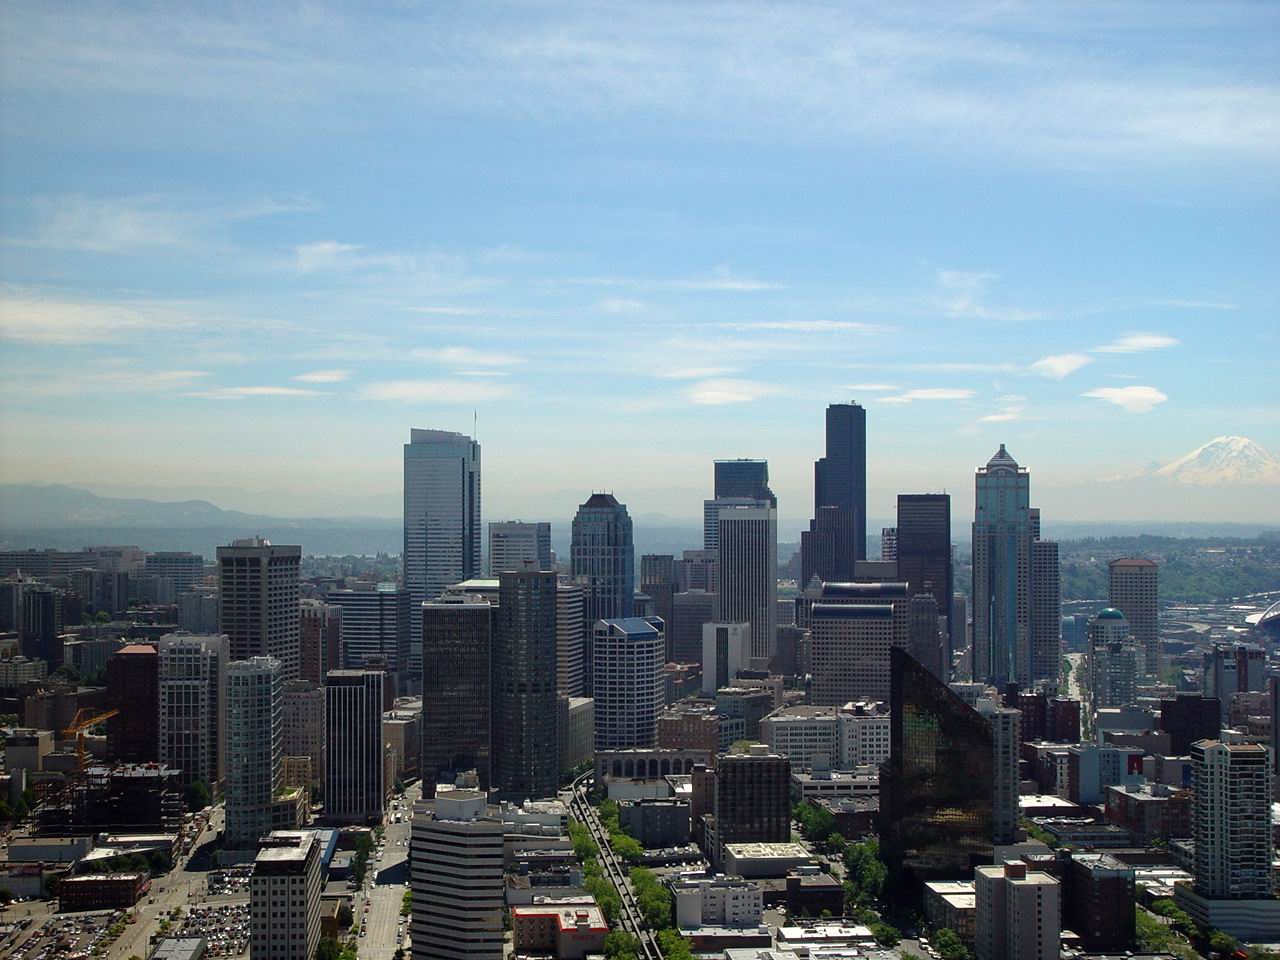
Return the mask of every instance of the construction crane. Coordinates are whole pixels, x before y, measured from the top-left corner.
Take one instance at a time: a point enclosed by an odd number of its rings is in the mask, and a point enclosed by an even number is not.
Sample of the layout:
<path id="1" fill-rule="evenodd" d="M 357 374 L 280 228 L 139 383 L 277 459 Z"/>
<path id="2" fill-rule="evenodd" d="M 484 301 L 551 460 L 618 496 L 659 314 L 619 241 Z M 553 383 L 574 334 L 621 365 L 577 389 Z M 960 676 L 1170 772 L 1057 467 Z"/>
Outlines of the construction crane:
<path id="1" fill-rule="evenodd" d="M 113 709 L 103 712 L 97 713 L 87 708 L 81 708 L 77 712 L 71 724 L 63 730 L 64 738 L 75 738 L 77 754 L 77 774 L 83 774 L 86 764 L 85 732 L 97 724 L 119 715 L 119 709 Z"/>

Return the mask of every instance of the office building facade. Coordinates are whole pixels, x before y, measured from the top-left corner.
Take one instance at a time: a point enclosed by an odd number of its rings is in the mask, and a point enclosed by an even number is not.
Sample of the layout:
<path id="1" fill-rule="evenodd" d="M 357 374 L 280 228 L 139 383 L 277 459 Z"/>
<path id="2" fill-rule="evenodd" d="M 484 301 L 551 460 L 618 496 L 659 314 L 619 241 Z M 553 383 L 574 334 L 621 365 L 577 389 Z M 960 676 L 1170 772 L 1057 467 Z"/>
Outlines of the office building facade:
<path id="1" fill-rule="evenodd" d="M 325 694 L 326 724 L 326 750 L 324 803 L 326 820 L 333 824 L 376 824 L 381 822 L 385 807 L 386 788 L 382 730 L 384 673 L 374 670 L 333 670 L 326 675 Z"/>
<path id="2" fill-rule="evenodd" d="M 776 649 L 777 603 L 777 520 L 775 507 L 758 504 L 722 508 L 719 513 L 718 618 L 725 622 L 745 622 L 751 625 L 752 657 L 770 660 Z"/>
<path id="3" fill-rule="evenodd" d="M 320 835 L 314 831 L 276 831 L 267 836 L 255 859 L 249 883 L 250 901 L 250 960 L 312 960 L 319 944 L 321 931 L 322 855 Z"/>
<path id="4" fill-rule="evenodd" d="M 595 750 L 614 750 L 654 746 L 657 719 L 665 703 L 665 687 L 662 674 L 665 661 L 665 639 L 661 619 L 628 618 L 596 621 L 593 631 Z"/>
<path id="5" fill-rule="evenodd" d="M 119 712 L 106 722 L 107 736 L 107 759 L 115 763 L 141 764 L 158 762 L 159 756 L 159 660 L 156 647 L 149 644 L 128 644 L 108 657 L 106 675 L 109 707 Z"/>
<path id="6" fill-rule="evenodd" d="M 556 659 L 557 687 L 558 695 L 566 697 L 579 697 L 584 695 L 584 666 L 583 662 L 585 645 L 585 593 L 582 586 L 571 581 L 557 583 L 556 631 L 557 641 Z"/>
<path id="7" fill-rule="evenodd" d="M 1143 671 L 1147 676 L 1160 677 L 1162 667 L 1162 652 L 1158 620 L 1158 583 L 1159 567 L 1156 562 L 1145 558 L 1126 557 L 1113 560 L 1108 564 L 1109 580 L 1109 605 L 1123 613 L 1130 626 L 1133 637 L 1142 654 Z"/>
<path id="8" fill-rule="evenodd" d="M 437 598 L 450 585 L 475 577 L 481 569 L 481 446 L 473 439 L 457 432 L 427 429 L 412 429 L 409 443 L 404 446 L 403 513 L 403 584 L 409 594 L 410 618 L 410 686 L 421 676 L 421 623 L 419 612 L 423 602 Z"/>
<path id="9" fill-rule="evenodd" d="M 224 778 L 226 737 L 226 675 L 229 651 L 226 637 L 175 634 L 162 637 L 157 644 L 158 670 L 158 726 L 160 762 L 180 771 L 180 783 L 184 788 L 200 781 L 215 797 L 221 792 Z"/>
<path id="10" fill-rule="evenodd" d="M 411 647 L 411 604 L 409 592 L 393 583 L 360 583 L 357 589 L 331 590 L 326 596 L 326 603 L 341 609 L 341 654 L 339 668 L 346 670 L 359 670 L 376 666 L 386 672 L 394 692 L 406 692 L 413 671 Z"/>
<path id="11" fill-rule="evenodd" d="M 572 524 L 570 555 L 572 577 L 584 590 L 585 649 L 583 662 L 585 691 L 589 694 L 592 689 L 592 659 L 589 647 L 593 625 L 599 620 L 629 618 L 634 615 L 635 561 L 631 519 L 625 506 L 609 493 L 593 493 L 578 509 Z"/>
<path id="12" fill-rule="evenodd" d="M 432 796 L 438 783 L 451 782 L 457 774 L 475 769 L 482 790 L 490 786 L 491 683 L 494 607 L 485 597 L 445 597 L 425 603 L 421 609 L 423 646 L 421 773 L 424 797 Z"/>
<path id="13" fill-rule="evenodd" d="M 829 405 L 826 411 L 825 456 L 815 462 L 815 514 L 823 506 L 837 507 L 853 518 L 854 560 L 866 559 L 866 409 L 855 403 Z"/>
<path id="14" fill-rule="evenodd" d="M 551 542 L 551 524 L 547 522 L 502 521 L 489 523 L 489 545 L 488 560 L 490 576 L 497 577 L 502 571 L 521 569 L 526 562 L 533 562 L 539 570 L 553 570 Z"/>
<path id="15" fill-rule="evenodd" d="M 945 494 L 899 494 L 897 500 L 897 525 L 895 529 L 895 560 L 897 564 L 897 579 L 907 582 L 912 595 L 926 593 L 934 598 L 944 622 L 943 631 L 948 638 L 948 660 L 959 644 L 953 636 L 951 624 L 951 599 L 954 593 L 951 538 L 950 495 Z"/>
<path id="16" fill-rule="evenodd" d="M 302 599 L 300 603 L 300 667 L 298 679 L 321 684 L 327 671 L 342 666 L 341 649 L 342 607 L 314 599 Z"/>
<path id="17" fill-rule="evenodd" d="M 279 660 L 286 680 L 298 679 L 300 670 L 299 589 L 300 545 L 274 545 L 260 537 L 234 540 L 229 546 L 216 548 L 219 577 L 219 632 L 228 637 L 230 660 L 241 660 L 257 656 L 269 656 Z"/>
<path id="18" fill-rule="evenodd" d="M 272 830 L 272 805 L 277 789 L 282 783 L 284 680 L 280 662 L 270 657 L 255 657 L 229 664 L 226 671 L 227 748 L 226 803 L 226 844 L 230 849 L 243 850 L 255 846 L 260 838 Z"/>

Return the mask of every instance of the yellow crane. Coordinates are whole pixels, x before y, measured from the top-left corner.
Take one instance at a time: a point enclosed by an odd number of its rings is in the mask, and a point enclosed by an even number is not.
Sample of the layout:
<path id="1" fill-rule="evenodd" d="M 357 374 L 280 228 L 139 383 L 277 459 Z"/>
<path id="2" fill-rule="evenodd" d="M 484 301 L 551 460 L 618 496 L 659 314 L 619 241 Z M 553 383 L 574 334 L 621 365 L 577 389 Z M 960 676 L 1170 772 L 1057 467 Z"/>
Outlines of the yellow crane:
<path id="1" fill-rule="evenodd" d="M 86 749 L 85 744 L 85 735 L 86 731 L 97 724 L 119 715 L 119 709 L 112 709 L 99 713 L 87 708 L 81 708 L 77 712 L 71 724 L 63 730 L 64 738 L 75 738 L 77 754 L 77 773 L 83 773 L 85 766 Z"/>

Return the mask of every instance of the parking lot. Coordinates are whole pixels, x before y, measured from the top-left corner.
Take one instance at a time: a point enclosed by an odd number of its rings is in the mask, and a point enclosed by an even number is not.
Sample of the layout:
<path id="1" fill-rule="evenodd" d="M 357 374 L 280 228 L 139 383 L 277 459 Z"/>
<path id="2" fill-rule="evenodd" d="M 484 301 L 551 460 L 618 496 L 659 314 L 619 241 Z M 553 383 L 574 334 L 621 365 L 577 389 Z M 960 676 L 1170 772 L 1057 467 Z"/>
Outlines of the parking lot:
<path id="1" fill-rule="evenodd" d="M 98 946 L 109 938 L 109 931 L 113 926 L 124 922 L 126 914 L 120 910 L 88 913 L 61 915 L 49 920 L 12 955 L 19 960 L 75 960 L 90 956 Z"/>
<path id="2" fill-rule="evenodd" d="M 208 896 L 247 896 L 249 892 L 249 883 L 253 867 L 249 865 L 233 867 L 225 870 L 213 870 L 208 875 Z"/>
<path id="3" fill-rule="evenodd" d="M 235 957 L 248 951 L 250 931 L 250 906 L 246 903 L 192 907 L 183 919 L 174 935 L 181 937 L 202 937 L 206 939 L 210 956 Z"/>

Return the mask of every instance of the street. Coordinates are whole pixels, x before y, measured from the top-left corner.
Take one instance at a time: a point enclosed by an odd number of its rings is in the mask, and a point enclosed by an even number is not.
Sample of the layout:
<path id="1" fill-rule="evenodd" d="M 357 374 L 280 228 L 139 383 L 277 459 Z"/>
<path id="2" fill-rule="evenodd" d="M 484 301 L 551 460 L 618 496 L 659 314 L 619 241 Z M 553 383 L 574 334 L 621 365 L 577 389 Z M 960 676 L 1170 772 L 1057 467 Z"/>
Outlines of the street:
<path id="1" fill-rule="evenodd" d="M 398 801 L 400 809 L 388 809 L 384 843 L 381 855 L 375 854 L 371 861 L 365 888 L 357 895 L 355 908 L 357 920 L 364 917 L 365 933 L 357 939 L 360 956 L 372 960 L 389 960 L 396 949 L 406 939 L 409 927 L 408 917 L 400 917 L 402 900 L 409 883 L 408 848 L 411 826 L 408 815 L 420 795 L 420 787 L 416 785 L 409 788 L 404 798 Z M 401 823 L 394 822 L 396 814 L 401 814 Z M 402 920 L 404 935 L 399 933 Z"/>

